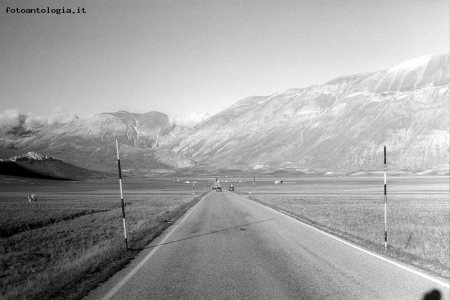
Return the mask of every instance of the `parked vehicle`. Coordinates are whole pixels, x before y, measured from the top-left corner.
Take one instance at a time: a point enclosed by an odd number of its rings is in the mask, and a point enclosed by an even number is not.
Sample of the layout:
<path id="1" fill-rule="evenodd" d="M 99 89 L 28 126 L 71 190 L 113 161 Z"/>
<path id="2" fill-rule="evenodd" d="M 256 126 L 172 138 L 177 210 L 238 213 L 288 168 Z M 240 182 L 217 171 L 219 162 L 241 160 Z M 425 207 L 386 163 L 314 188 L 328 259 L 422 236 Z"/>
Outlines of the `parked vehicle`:
<path id="1" fill-rule="evenodd" d="M 218 186 L 217 188 L 216 186 L 216 192 L 222 192 L 222 187 Z"/>
<path id="2" fill-rule="evenodd" d="M 230 185 L 229 190 L 230 191 L 234 191 L 234 189 L 233 185 Z"/>
<path id="3" fill-rule="evenodd" d="M 220 187 L 220 183 L 217 181 L 216 181 L 213 186 L 212 189 L 217 189 L 217 187 Z"/>

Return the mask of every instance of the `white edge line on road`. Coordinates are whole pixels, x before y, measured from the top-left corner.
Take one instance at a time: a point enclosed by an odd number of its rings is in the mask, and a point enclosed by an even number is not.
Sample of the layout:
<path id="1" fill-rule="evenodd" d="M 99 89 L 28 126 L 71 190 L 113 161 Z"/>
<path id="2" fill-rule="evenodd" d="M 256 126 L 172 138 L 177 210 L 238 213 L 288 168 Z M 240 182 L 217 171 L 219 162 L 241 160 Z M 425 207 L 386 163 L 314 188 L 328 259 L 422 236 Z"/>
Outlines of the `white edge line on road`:
<path id="1" fill-rule="evenodd" d="M 201 198 L 191 209 L 170 231 L 152 250 L 141 262 L 137 265 L 119 282 L 100 300 L 107 300 L 114 296 L 123 285 L 127 283 L 139 270 L 156 252 L 159 248 L 170 236 L 185 220 L 197 207 L 203 200 L 207 195 L 207 194 Z"/>
<path id="2" fill-rule="evenodd" d="M 291 219 L 314 230 L 319 232 L 341 242 L 365 253 L 403 269 L 438 284 L 447 288 L 450 288 L 450 284 L 437 279 L 426 274 L 420 272 L 411 268 L 398 263 L 384 257 L 362 248 L 335 236 L 317 228 L 292 217 L 270 207 L 255 201 L 249 199 L 240 195 L 243 198 L 254 202 L 275 212 Z"/>

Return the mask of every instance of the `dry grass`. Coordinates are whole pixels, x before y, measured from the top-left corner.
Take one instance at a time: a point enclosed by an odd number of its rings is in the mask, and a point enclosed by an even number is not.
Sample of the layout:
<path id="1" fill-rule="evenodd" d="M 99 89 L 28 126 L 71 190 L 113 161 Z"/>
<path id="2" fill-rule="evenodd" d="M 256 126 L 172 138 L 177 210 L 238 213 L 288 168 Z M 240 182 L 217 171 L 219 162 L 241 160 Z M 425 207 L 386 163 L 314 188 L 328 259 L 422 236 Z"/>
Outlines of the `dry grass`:
<path id="1" fill-rule="evenodd" d="M 300 219 L 334 234 L 345 238 L 371 249 L 394 257 L 445 277 L 450 278 L 450 207 L 448 195 L 442 194 L 409 194 L 394 194 L 388 197 L 388 218 L 389 248 L 386 252 L 384 248 L 384 204 L 382 196 L 332 195 L 308 195 L 304 196 L 296 195 L 279 195 L 267 194 L 257 196 L 257 200 L 293 214 Z"/>
<path id="2" fill-rule="evenodd" d="M 266 204 L 335 235 L 342 237 L 369 249 L 392 257 L 444 277 L 450 278 L 450 211 L 448 176 L 392 176 L 388 175 L 388 223 L 389 247 L 387 252 L 384 247 L 384 213 L 383 176 L 352 177 L 309 177 L 287 178 L 257 178 L 255 190 L 256 201 Z M 249 196 L 253 189 L 253 178 L 244 178 L 239 184 L 239 193 Z M 274 184 L 274 180 L 284 180 L 285 184 Z"/>
<path id="3" fill-rule="evenodd" d="M 150 195 L 134 195 L 126 198 L 127 227 L 131 246 L 136 251 L 125 251 L 124 244 L 120 203 L 117 196 L 88 195 L 83 197 L 79 195 L 59 195 L 47 196 L 35 203 L 24 202 L 24 196 L 6 195 L 0 196 L 0 223 L 2 230 L 2 236 L 0 240 L 0 299 L 21 299 L 78 298 L 101 280 L 105 279 L 117 270 L 165 228 L 169 225 L 165 220 L 176 218 L 193 204 L 193 199 L 185 193 L 184 195 Z"/>
<path id="4" fill-rule="evenodd" d="M 192 205 L 191 185 L 180 182 L 131 180 L 124 184 L 129 193 L 125 195 L 127 218 L 127 225 L 132 251 L 125 251 L 122 227 L 120 202 L 117 189 L 117 181 L 102 180 L 75 184 L 67 182 L 49 185 L 46 181 L 23 182 L 15 183 L 0 183 L 2 190 L 0 197 L 0 299 L 78 299 L 117 271 L 169 224 L 163 221 L 177 218 Z M 370 249 L 384 253 L 383 240 L 383 198 L 380 178 L 318 178 L 288 179 L 293 184 L 274 185 L 272 181 L 257 181 L 255 197 L 265 204 L 273 206 L 327 231 L 360 244 Z M 449 277 L 450 261 L 450 223 L 448 193 L 448 177 L 437 183 L 435 178 L 396 178 L 391 180 L 393 186 L 390 190 L 388 212 L 389 242 L 391 246 L 386 254 L 444 276 Z M 252 191 L 252 180 L 232 182 L 243 194 Z M 26 194 L 38 193 L 39 202 L 31 203 L 26 202 Z M 442 192 L 443 185 L 447 190 Z"/>

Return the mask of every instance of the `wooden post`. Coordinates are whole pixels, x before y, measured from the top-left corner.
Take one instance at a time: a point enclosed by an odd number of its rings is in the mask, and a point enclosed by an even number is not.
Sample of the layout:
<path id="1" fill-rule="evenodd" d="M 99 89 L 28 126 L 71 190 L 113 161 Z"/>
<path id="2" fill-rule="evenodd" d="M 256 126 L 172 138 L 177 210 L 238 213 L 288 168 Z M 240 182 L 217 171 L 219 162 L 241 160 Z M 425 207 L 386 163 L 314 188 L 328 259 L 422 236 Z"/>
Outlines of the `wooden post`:
<path id="1" fill-rule="evenodd" d="M 126 247 L 127 251 L 128 249 L 127 233 L 126 228 L 126 221 L 124 205 L 123 194 L 122 184 L 121 173 L 121 169 L 119 153 L 118 144 L 117 138 L 116 140 L 117 159 L 118 163 L 119 180 L 120 190 L 121 201 L 122 215 L 123 225 L 124 235 Z"/>

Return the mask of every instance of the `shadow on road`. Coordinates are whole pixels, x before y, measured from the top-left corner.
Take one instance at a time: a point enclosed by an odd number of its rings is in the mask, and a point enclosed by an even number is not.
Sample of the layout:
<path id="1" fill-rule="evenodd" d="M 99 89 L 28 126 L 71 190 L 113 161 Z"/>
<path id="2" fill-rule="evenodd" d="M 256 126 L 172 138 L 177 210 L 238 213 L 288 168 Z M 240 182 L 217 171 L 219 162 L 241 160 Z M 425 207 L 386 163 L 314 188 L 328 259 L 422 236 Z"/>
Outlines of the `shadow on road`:
<path id="1" fill-rule="evenodd" d="M 218 230 L 213 231 L 202 234 L 197 235 L 190 237 L 177 240 L 164 243 L 150 246 L 144 247 L 144 249 L 154 248 L 155 247 L 169 244 L 178 242 L 195 238 L 203 236 L 217 233 L 233 229 L 251 225 L 264 222 L 271 221 L 269 220 L 273 220 L 276 218 L 270 218 L 272 219 L 268 219 L 254 222 L 240 225 L 224 229 Z"/>

